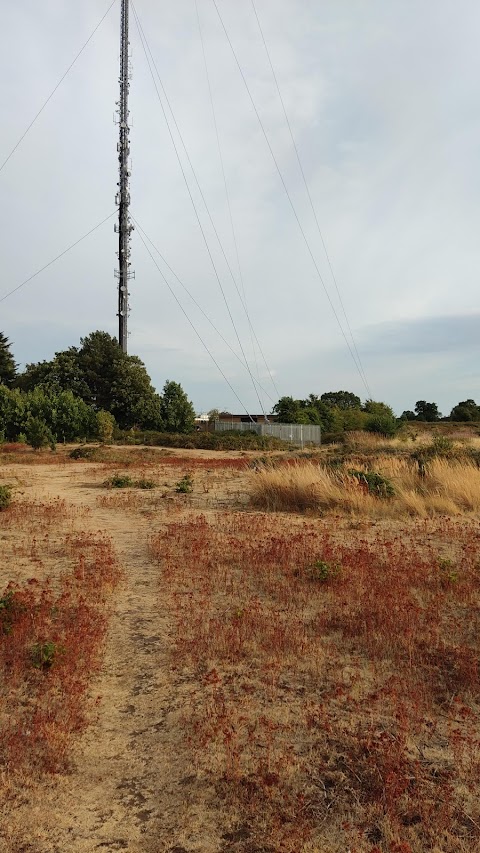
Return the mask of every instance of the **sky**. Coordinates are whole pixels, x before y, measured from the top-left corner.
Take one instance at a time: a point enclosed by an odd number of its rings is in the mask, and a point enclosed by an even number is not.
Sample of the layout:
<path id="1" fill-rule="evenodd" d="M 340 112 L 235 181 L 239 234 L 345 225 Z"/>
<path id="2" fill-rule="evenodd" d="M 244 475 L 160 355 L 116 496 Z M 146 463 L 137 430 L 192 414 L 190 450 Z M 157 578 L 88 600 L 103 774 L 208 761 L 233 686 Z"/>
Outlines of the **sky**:
<path id="1" fill-rule="evenodd" d="M 143 360 L 159 392 L 166 380 L 180 381 L 197 410 L 268 411 L 281 395 L 304 396 L 342 389 L 389 403 L 399 415 L 421 398 L 436 402 L 445 415 L 460 399 L 480 399 L 479 351 L 480 183 L 479 4 L 471 0 L 253 0 L 215 0 L 264 128 L 263 132 L 212 0 L 134 0 L 136 10 L 202 193 L 198 189 L 166 102 L 180 167 L 131 10 L 131 213 L 183 284 L 157 259 L 169 283 L 170 291 L 144 246 L 138 228 L 133 232 L 128 349 Z M 107 223 L 1 303 L 0 329 L 10 338 L 19 365 L 48 359 L 98 328 L 117 335 L 115 204 L 118 130 L 114 122 L 118 83 L 120 4 L 118 0 L 0 174 L 1 299 L 111 214 Z M 15 0 L 0 0 L 3 24 L 0 34 L 1 165 L 108 9 L 112 0 Z M 254 10 L 258 14 L 320 228 L 316 225 Z"/>

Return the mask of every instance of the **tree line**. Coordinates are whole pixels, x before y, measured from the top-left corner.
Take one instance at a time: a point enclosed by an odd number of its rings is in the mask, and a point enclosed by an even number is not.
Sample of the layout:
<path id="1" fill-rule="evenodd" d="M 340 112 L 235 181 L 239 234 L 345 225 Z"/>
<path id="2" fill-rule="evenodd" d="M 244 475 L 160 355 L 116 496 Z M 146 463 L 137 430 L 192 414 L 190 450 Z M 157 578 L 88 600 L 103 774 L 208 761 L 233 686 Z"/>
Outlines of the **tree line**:
<path id="1" fill-rule="evenodd" d="M 117 426 L 121 429 L 134 428 L 180 433 L 194 429 L 195 411 L 179 383 L 167 379 L 161 395 L 155 391 L 143 362 L 136 356 L 123 353 L 116 339 L 105 332 L 97 331 L 80 340 L 80 346 L 57 352 L 52 360 L 28 364 L 23 372 L 19 372 L 7 337 L 0 332 L 0 430 L 6 440 L 31 439 L 39 446 L 40 436 L 43 444 L 83 437 L 90 438 L 103 437 Z"/>
<path id="2" fill-rule="evenodd" d="M 447 420 L 458 422 L 469 422 L 480 421 L 480 407 L 471 399 L 460 402 L 452 409 L 449 417 L 443 418 L 436 403 L 422 400 L 416 402 L 414 410 L 405 410 L 398 419 L 391 408 L 386 403 L 369 400 L 362 404 L 361 398 L 351 392 L 341 390 L 328 392 L 321 395 L 311 394 L 305 399 L 295 399 L 290 396 L 283 396 L 272 409 L 282 423 L 317 424 L 321 426 L 324 432 L 336 432 L 361 429 L 392 436 L 404 421 L 433 422 Z"/>
<path id="3" fill-rule="evenodd" d="M 23 372 L 19 372 L 8 337 L 0 332 L 0 437 L 10 441 L 25 440 L 36 446 L 81 438 L 98 438 L 108 441 L 117 426 L 120 430 L 136 429 L 175 433 L 188 433 L 194 429 L 195 414 L 193 406 L 179 383 L 167 380 L 160 395 L 155 391 L 144 364 L 137 356 L 124 353 L 115 338 L 103 331 L 96 331 L 80 340 L 80 345 L 56 353 L 53 359 L 27 365 Z M 284 395 L 272 408 L 280 423 L 319 424 L 326 434 L 361 429 L 392 436 L 404 421 L 434 422 L 443 418 L 435 402 L 417 401 L 413 410 L 405 410 L 398 419 L 390 406 L 383 402 L 368 400 L 364 403 L 352 392 L 340 390 L 317 395 L 312 393 L 304 400 Z M 455 405 L 447 419 L 462 422 L 480 421 L 480 408 L 471 398 Z"/>

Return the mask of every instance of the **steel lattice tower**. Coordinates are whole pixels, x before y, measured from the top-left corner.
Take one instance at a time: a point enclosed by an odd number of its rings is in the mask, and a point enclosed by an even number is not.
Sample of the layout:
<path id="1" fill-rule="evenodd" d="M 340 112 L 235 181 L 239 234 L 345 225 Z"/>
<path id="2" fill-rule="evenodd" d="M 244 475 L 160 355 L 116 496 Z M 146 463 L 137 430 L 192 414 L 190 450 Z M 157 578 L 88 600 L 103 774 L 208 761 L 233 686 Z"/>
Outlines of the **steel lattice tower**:
<path id="1" fill-rule="evenodd" d="M 118 293 L 119 345 L 123 351 L 127 352 L 127 332 L 129 308 L 128 301 L 129 296 L 128 287 L 128 282 L 134 275 L 130 270 L 130 238 L 133 227 L 130 220 L 129 211 L 130 198 L 128 158 L 130 153 L 129 134 L 130 134 L 128 100 L 130 80 L 129 53 L 129 0 L 121 0 L 121 39 L 120 62 L 120 99 L 117 103 L 117 109 L 119 129 L 119 141 L 117 147 L 119 163 L 119 179 L 116 200 L 119 214 L 118 223 L 115 228 L 119 235 L 119 245 L 118 249 L 119 269 L 115 271 L 115 275 L 118 280 Z"/>

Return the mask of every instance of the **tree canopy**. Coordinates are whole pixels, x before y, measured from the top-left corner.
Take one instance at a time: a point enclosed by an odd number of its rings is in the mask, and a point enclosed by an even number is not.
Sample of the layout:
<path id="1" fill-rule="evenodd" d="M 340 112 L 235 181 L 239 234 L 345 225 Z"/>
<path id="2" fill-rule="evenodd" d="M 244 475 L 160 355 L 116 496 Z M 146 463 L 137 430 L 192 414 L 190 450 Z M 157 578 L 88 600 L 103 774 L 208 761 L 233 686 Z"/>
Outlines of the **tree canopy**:
<path id="1" fill-rule="evenodd" d="M 352 409 L 361 409 L 361 401 L 358 396 L 351 392 L 340 390 L 342 391 L 332 391 L 322 394 L 320 400 L 328 406 L 331 407 L 335 407 L 341 410 Z"/>
<path id="2" fill-rule="evenodd" d="M 325 432 L 335 432 L 347 429 L 363 429 L 367 418 L 361 409 L 361 402 L 359 398 L 349 392 L 341 391 L 339 392 L 329 392 L 320 397 L 312 393 L 305 399 L 295 399 L 290 396 L 284 396 L 273 406 L 273 413 L 277 415 L 280 422 L 287 423 L 310 424 L 319 424 Z M 348 405 L 354 401 L 358 401 L 358 406 Z M 336 405 L 339 400 L 342 406 Z"/>
<path id="3" fill-rule="evenodd" d="M 280 421 L 287 423 L 320 424 L 324 432 L 334 433 L 343 431 L 360 430 L 364 429 L 386 435 L 393 435 L 399 426 L 392 408 L 383 402 L 368 400 L 362 407 L 361 398 L 349 391 L 328 391 L 320 396 L 312 393 L 305 399 L 295 399 L 291 396 L 285 396 L 280 399 L 273 408 L 273 413 L 277 415 Z"/>
<path id="4" fill-rule="evenodd" d="M 160 410 L 160 414 L 163 425 L 163 429 L 168 432 L 183 433 L 189 432 L 193 429 L 195 417 L 195 412 L 193 406 L 179 383 L 167 380 L 164 386 L 161 398 Z"/>
<path id="5" fill-rule="evenodd" d="M 136 356 L 128 355 L 121 350 L 116 339 L 105 332 L 97 331 L 80 340 L 80 347 L 71 347 L 67 350 L 56 353 L 52 360 L 28 365 L 24 373 L 19 377 L 18 384 L 25 392 L 40 387 L 54 393 L 69 390 L 95 409 L 110 411 L 121 427 L 127 428 L 137 425 L 145 428 L 160 429 L 162 425 L 160 410 L 160 398 L 151 384 L 150 378 L 142 361 Z"/>
<path id="6" fill-rule="evenodd" d="M 478 421 L 480 420 L 480 408 L 473 399 L 468 399 L 468 400 L 460 402 L 453 408 L 450 414 L 450 420 L 463 422 Z"/>
<path id="7" fill-rule="evenodd" d="M 11 344 L 8 338 L 4 334 L 0 332 L 0 383 L 8 386 L 12 386 L 15 380 L 17 371 L 17 366 L 11 351 Z"/>
<path id="8" fill-rule="evenodd" d="M 415 409 L 416 416 L 418 420 L 426 422 L 433 422 L 438 421 L 441 417 L 441 413 L 439 412 L 437 404 L 421 400 L 416 402 Z"/>
<path id="9" fill-rule="evenodd" d="M 39 387 L 25 393 L 17 389 L 10 389 L 0 384 L 0 430 L 8 441 L 17 440 L 20 435 L 29 433 L 32 422 L 42 424 L 58 440 L 70 441 L 80 437 L 95 436 L 96 432 L 95 412 L 89 405 L 69 391 L 61 391 L 57 392 Z"/>

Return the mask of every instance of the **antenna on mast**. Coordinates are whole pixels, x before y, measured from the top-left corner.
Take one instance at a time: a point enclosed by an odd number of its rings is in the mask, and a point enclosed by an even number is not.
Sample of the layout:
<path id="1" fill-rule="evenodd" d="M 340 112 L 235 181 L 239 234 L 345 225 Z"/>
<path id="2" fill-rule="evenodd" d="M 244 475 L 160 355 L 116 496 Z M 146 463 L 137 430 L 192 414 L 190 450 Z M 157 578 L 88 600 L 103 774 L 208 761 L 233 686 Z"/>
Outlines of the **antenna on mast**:
<path id="1" fill-rule="evenodd" d="M 129 120 L 128 98 L 130 82 L 129 51 L 129 0 L 121 0 L 121 40 L 120 63 L 120 98 L 117 104 L 117 108 L 119 131 L 119 141 L 117 146 L 119 165 L 119 176 L 118 189 L 115 200 L 118 207 L 118 222 L 115 226 L 115 230 L 119 235 L 119 246 L 118 251 L 119 269 L 115 271 L 115 276 L 118 280 L 118 310 L 119 330 L 118 343 L 123 352 L 127 353 L 127 330 L 129 309 L 128 300 L 128 281 L 136 275 L 130 271 L 130 240 L 131 232 L 134 228 L 131 222 L 129 212 L 130 197 L 128 159 L 130 153 L 129 136 L 130 131 Z"/>

